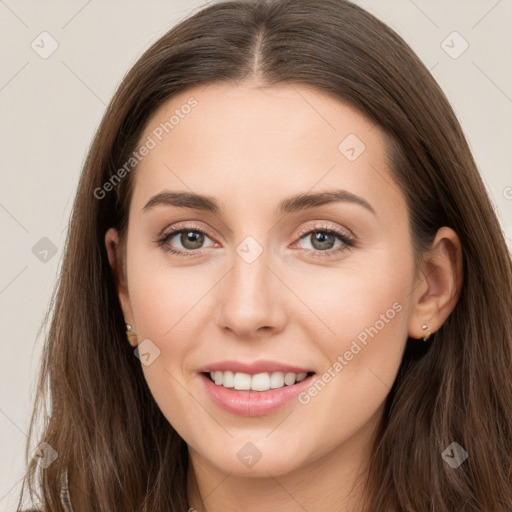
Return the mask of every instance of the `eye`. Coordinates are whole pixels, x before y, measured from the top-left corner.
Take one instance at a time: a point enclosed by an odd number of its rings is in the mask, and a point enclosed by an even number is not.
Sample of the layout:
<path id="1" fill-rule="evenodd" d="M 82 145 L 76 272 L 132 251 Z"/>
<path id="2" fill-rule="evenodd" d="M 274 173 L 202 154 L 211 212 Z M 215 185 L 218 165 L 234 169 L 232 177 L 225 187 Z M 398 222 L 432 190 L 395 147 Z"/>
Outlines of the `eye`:
<path id="1" fill-rule="evenodd" d="M 319 257 L 323 258 L 336 255 L 351 248 L 356 246 L 355 241 L 340 230 L 327 226 L 322 225 L 303 230 L 299 234 L 299 241 L 305 240 L 310 243 L 311 248 L 305 248 L 306 251 L 314 257 Z M 200 254 L 199 250 L 204 248 L 205 239 L 210 239 L 205 231 L 193 225 L 187 225 L 183 226 L 177 226 L 163 233 L 156 241 L 159 246 L 161 246 L 164 251 L 182 256 L 196 256 Z M 205 247 L 213 247 L 215 243 L 211 245 Z"/>
<path id="2" fill-rule="evenodd" d="M 312 229 L 304 230 L 299 234 L 301 242 L 303 240 L 310 243 L 311 248 L 306 248 L 307 251 L 315 257 L 328 257 L 346 250 L 348 250 L 356 245 L 354 240 L 341 231 L 331 227 L 325 226 L 316 226 Z"/>
<path id="3" fill-rule="evenodd" d="M 206 238 L 209 238 L 206 232 L 192 225 L 190 225 L 183 227 L 176 227 L 163 233 L 156 241 L 165 251 L 184 256 L 191 256 L 200 249 L 204 248 L 204 243 Z"/>

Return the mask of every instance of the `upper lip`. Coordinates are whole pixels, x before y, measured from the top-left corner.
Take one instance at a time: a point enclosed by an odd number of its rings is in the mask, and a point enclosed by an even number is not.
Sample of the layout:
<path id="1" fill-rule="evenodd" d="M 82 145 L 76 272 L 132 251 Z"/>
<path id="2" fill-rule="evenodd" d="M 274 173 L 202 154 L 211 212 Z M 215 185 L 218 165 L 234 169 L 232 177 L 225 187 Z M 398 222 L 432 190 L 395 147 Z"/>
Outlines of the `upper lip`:
<path id="1" fill-rule="evenodd" d="M 209 364 L 199 369 L 198 372 L 205 373 L 217 371 L 229 371 L 246 373 L 252 375 L 260 373 L 270 373 L 274 372 L 293 373 L 299 374 L 312 372 L 312 370 L 305 368 L 286 364 L 275 361 L 265 360 L 260 360 L 249 363 L 238 361 L 225 360 Z"/>

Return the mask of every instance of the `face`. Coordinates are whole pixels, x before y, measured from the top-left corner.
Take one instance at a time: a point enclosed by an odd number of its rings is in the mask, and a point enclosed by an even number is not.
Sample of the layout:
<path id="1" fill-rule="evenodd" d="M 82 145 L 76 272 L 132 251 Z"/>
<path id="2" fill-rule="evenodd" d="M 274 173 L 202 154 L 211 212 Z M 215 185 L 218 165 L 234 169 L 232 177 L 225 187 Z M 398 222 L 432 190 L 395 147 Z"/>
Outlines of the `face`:
<path id="1" fill-rule="evenodd" d="M 144 375 L 155 399 L 166 418 L 187 443 L 196 461 L 232 474 L 259 476 L 283 474 L 334 457 L 356 458 L 366 450 L 399 367 L 408 334 L 415 276 L 407 210 L 401 191 L 391 178 L 383 132 L 343 101 L 305 86 L 260 88 L 255 85 L 212 85 L 176 95 L 152 117 L 140 142 L 149 148 L 135 172 L 125 257 L 127 286 L 118 290 L 126 319 L 137 333 Z M 106 240 L 117 241 L 115 230 L 108 231 Z M 192 195 L 207 196 L 205 201 Z"/>

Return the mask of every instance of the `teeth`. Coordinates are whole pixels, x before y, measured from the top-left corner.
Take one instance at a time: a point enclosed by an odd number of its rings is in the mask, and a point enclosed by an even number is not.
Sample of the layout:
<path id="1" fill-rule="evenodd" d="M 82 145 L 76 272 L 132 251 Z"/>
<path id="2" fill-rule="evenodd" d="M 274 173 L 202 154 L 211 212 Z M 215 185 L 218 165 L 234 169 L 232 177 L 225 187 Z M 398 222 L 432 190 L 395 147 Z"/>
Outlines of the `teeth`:
<path id="1" fill-rule="evenodd" d="M 270 388 L 273 389 L 280 388 L 284 386 L 284 374 L 281 372 L 274 372 L 270 377 Z"/>
<path id="2" fill-rule="evenodd" d="M 252 375 L 252 379 L 250 379 L 250 389 L 257 391 L 265 391 L 270 389 L 270 375 L 267 373 L 262 373 L 258 374 Z"/>
<path id="3" fill-rule="evenodd" d="M 234 376 L 234 388 L 238 390 L 250 390 L 251 388 L 251 376 L 248 374 L 237 372 Z"/>
<path id="4" fill-rule="evenodd" d="M 220 372 L 218 373 L 223 373 L 223 380 L 222 385 L 225 387 L 229 388 L 233 388 L 234 386 L 234 373 L 230 371 L 225 371 L 227 372 Z"/>
<path id="5" fill-rule="evenodd" d="M 261 373 L 253 375 L 241 372 L 223 371 L 210 372 L 210 376 L 216 385 L 221 385 L 227 388 L 233 388 L 237 390 L 243 390 L 266 391 L 270 389 L 277 389 L 285 386 L 289 386 L 302 381 L 307 377 L 307 373 L 302 373 L 298 374 L 292 373 L 275 372 L 271 373 Z"/>

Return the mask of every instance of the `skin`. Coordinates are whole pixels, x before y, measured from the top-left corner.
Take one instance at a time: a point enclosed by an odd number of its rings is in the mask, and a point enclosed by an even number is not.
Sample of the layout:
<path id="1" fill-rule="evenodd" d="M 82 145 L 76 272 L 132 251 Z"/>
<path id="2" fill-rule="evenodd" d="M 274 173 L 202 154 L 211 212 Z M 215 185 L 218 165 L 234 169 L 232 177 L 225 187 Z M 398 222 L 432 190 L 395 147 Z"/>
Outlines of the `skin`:
<path id="1" fill-rule="evenodd" d="M 203 510 L 191 482 L 193 472 L 209 512 L 278 510 L 286 512 L 309 510 L 352 511 L 361 495 L 360 480 L 367 469 L 370 443 L 389 391 L 397 373 L 408 336 L 419 339 L 427 332 L 438 330 L 456 305 L 462 277 L 461 245 L 455 231 L 445 227 L 438 231 L 431 253 L 418 270 L 414 267 L 407 209 L 401 191 L 388 173 L 384 132 L 341 100 L 306 86 L 282 86 L 265 88 L 253 82 L 240 85 L 217 84 L 191 89 L 170 99 L 151 119 L 141 141 L 193 96 L 199 104 L 138 164 L 130 208 L 126 253 L 120 250 L 118 234 L 113 228 L 106 233 L 105 241 L 126 322 L 132 325 L 140 342 L 148 338 L 160 349 L 160 356 L 142 370 L 153 395 L 166 418 L 188 444 L 191 467 L 188 490 L 190 506 Z M 196 370 L 205 364 L 226 359 L 254 360 L 271 359 L 313 369 L 320 377 L 367 327 L 372 326 L 397 302 L 402 307 L 310 402 L 304 405 L 295 400 L 270 415 L 243 418 L 219 409 L 204 392 Z M 274 211 L 280 201 L 294 194 L 342 188 L 365 199 L 375 209 L 375 215 L 357 203 L 339 202 L 278 216 Z M 142 213 L 146 201 L 163 190 L 195 192 L 215 197 L 225 209 L 221 215 L 162 204 Z M 177 234 L 165 245 L 200 254 L 190 258 L 165 252 L 154 240 L 167 228 L 191 222 L 208 234 L 199 250 L 182 245 Z M 311 234 L 300 237 L 300 228 L 325 232 L 325 227 L 337 229 L 357 241 L 357 246 L 323 257 L 329 249 L 345 245 L 334 236 L 323 247 Z M 337 147 L 350 134 L 355 134 L 367 147 L 355 161 L 348 160 Z M 235 250 L 247 236 L 252 236 L 264 251 L 249 265 Z M 241 463 L 236 453 L 249 441 L 263 454 L 251 468 Z"/>

